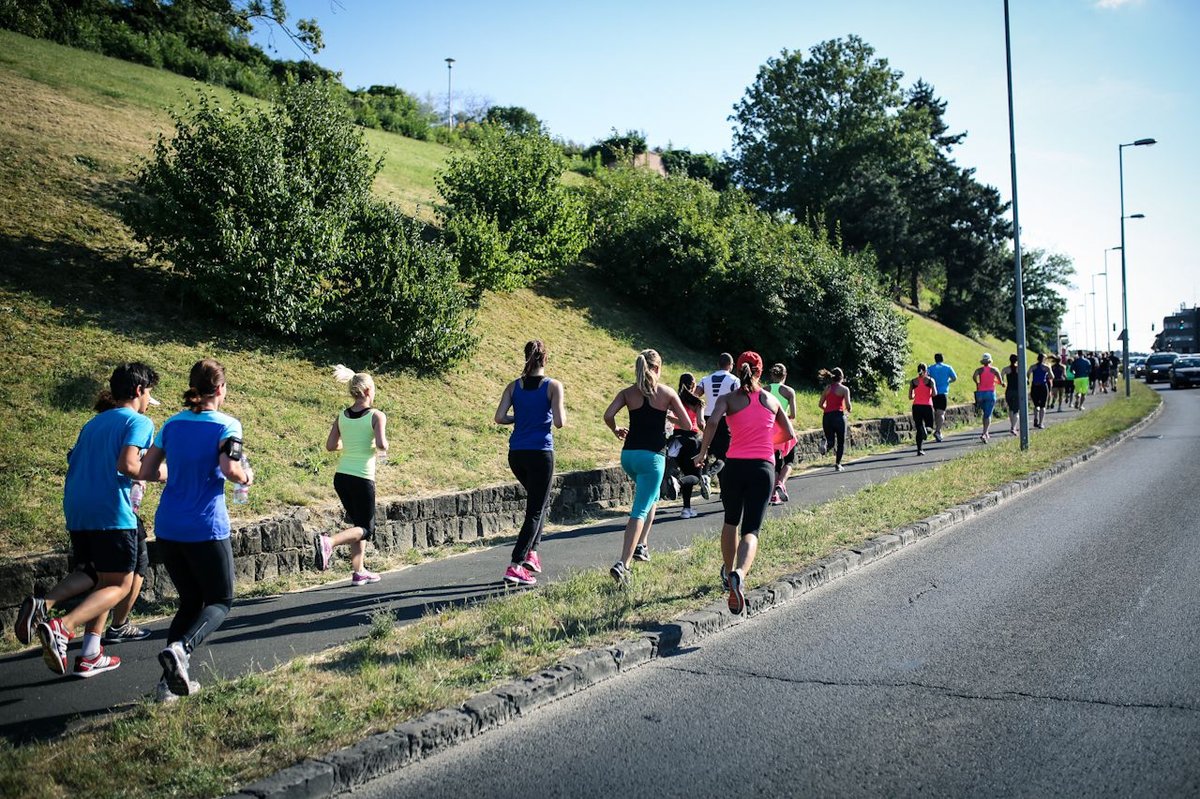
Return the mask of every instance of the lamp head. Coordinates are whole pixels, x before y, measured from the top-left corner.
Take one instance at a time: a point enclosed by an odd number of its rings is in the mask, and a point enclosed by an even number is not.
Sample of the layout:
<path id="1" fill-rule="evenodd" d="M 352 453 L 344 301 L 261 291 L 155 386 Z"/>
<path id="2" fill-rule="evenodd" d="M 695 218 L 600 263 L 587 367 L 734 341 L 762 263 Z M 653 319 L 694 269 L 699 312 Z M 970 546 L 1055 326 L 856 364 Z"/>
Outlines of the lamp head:
<path id="1" fill-rule="evenodd" d="M 1137 213 L 1129 216 L 1130 219 L 1144 219 L 1145 215 L 1141 213 Z"/>
<path id="2" fill-rule="evenodd" d="M 1144 138 L 1133 141 L 1133 146 L 1148 146 L 1156 144 L 1157 140 L 1153 138 Z"/>

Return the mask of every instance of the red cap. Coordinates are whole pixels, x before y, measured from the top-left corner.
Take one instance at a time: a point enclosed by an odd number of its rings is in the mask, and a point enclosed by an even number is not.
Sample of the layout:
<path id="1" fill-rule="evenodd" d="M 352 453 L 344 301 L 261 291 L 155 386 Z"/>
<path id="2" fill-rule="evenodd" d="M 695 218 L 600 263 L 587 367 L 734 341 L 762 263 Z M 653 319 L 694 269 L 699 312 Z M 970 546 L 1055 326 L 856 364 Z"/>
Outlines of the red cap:
<path id="1" fill-rule="evenodd" d="M 739 373 L 744 363 L 750 366 L 752 373 L 755 377 L 761 377 L 763 369 L 763 361 L 761 357 L 758 353 L 751 351 L 745 351 L 737 358 L 735 369 Z"/>

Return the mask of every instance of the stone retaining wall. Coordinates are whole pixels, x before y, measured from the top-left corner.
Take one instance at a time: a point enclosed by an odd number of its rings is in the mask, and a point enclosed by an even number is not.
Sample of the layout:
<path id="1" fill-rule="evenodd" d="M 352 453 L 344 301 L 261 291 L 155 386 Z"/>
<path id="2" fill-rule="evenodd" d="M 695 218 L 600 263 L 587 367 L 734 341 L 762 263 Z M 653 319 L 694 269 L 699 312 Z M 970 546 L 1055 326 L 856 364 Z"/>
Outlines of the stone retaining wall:
<path id="1" fill-rule="evenodd" d="M 428 549 L 514 532 L 523 521 L 524 493 L 519 484 L 511 483 L 421 498 L 383 500 L 377 507 L 377 532 L 373 547 L 386 553 Z M 255 582 L 314 568 L 312 540 L 316 534 L 336 531 L 344 525 L 340 513 L 332 509 L 296 509 L 235 527 L 231 535 L 238 583 Z M 553 522 L 568 522 L 598 511 L 630 505 L 633 485 L 618 466 L 598 469 L 556 475 L 549 518 Z M 20 602 L 30 594 L 44 593 L 71 569 L 68 553 L 56 551 L 0 561 L 0 623 L 5 631 L 11 631 Z M 849 424 L 848 449 L 903 442 L 913 437 L 912 419 L 906 416 L 866 420 Z M 143 586 L 142 601 L 151 603 L 176 596 L 153 540 L 149 544 L 151 570 Z M 799 462 L 819 457 L 820 430 L 801 431 L 796 449 Z M 973 419 L 972 405 L 949 408 L 946 421 L 950 427 Z"/>

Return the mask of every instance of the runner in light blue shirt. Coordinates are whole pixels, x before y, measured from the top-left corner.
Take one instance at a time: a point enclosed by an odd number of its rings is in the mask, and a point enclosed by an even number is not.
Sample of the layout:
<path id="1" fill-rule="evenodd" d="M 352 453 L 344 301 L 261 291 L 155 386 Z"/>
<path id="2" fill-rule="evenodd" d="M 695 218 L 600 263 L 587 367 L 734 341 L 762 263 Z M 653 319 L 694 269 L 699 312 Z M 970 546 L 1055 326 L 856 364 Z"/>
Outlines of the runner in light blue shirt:
<path id="1" fill-rule="evenodd" d="M 928 368 L 927 375 L 935 381 L 935 393 L 933 397 L 933 404 L 935 421 L 934 428 L 934 440 L 940 443 L 943 439 L 942 433 L 948 401 L 948 393 L 950 384 L 956 381 L 957 377 L 955 370 L 949 365 L 944 362 L 943 353 L 935 353 L 934 359 L 935 363 Z"/>

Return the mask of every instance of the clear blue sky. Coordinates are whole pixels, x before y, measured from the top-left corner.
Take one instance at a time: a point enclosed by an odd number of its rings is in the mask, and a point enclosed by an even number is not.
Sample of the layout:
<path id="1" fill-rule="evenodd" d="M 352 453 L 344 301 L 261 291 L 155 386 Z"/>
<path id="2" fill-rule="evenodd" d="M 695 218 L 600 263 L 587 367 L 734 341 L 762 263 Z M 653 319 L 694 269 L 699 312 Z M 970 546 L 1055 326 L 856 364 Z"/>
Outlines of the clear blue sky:
<path id="1" fill-rule="evenodd" d="M 777 0 L 574 3 L 449 1 L 289 0 L 291 16 L 318 18 L 327 44 L 315 60 L 341 73 L 350 87 L 390 83 L 444 104 L 447 76 L 444 57 L 452 56 L 455 103 L 469 96 L 530 109 L 557 135 L 587 145 L 613 130 L 642 129 L 652 147 L 669 145 L 720 154 L 731 146 L 730 112 L 763 63 L 782 49 L 805 50 L 823 40 L 857 33 L 911 83 L 923 77 L 948 104 L 948 123 L 970 135 L 956 152 L 960 165 L 977 167 L 979 178 L 1011 198 L 1005 80 L 1002 0 Z M 1105 346 L 1104 278 L 1096 278 L 1097 337 L 1092 334 L 1092 274 L 1104 269 L 1104 249 L 1119 244 L 1118 143 L 1157 137 L 1159 145 L 1125 149 L 1126 214 L 1145 213 L 1147 219 L 1126 222 L 1132 347 L 1147 350 L 1163 316 L 1181 304 L 1200 304 L 1200 154 L 1200 46 L 1200 3 L 1195 0 L 1011 0 L 1019 197 L 1023 248 L 1044 248 L 1071 256 L 1078 272 L 1066 326 L 1080 344 Z M 1120 323 L 1120 252 L 1109 254 L 1112 321 Z M 274 43 L 282 57 L 298 57 L 292 45 L 276 34 Z"/>

